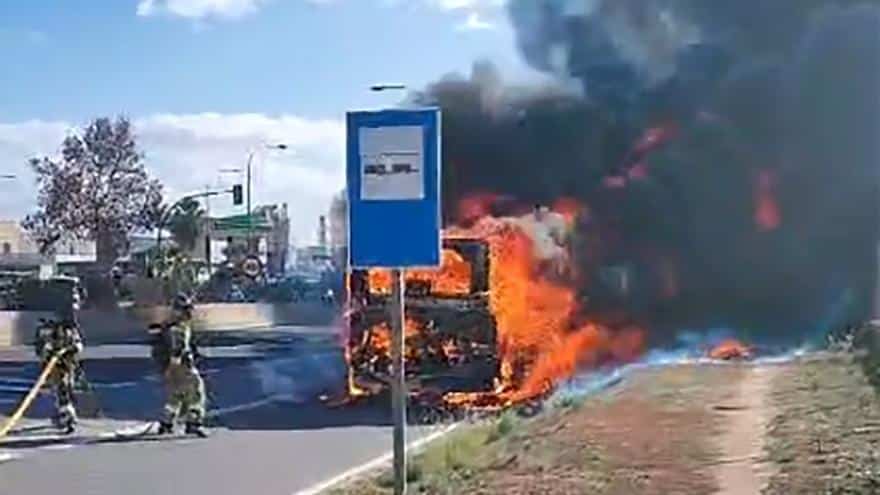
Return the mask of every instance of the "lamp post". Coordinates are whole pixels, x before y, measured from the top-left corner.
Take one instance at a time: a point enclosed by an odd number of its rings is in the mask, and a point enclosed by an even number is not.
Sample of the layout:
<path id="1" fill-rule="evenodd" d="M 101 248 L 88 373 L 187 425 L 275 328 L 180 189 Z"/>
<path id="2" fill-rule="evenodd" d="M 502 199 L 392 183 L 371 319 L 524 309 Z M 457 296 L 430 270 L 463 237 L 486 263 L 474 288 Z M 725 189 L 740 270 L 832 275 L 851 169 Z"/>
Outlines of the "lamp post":
<path id="1" fill-rule="evenodd" d="M 248 228 L 247 237 L 248 252 L 250 254 L 253 248 L 252 229 L 252 220 L 251 216 L 252 210 L 252 204 L 251 200 L 252 194 L 252 167 L 253 159 L 258 150 L 254 149 L 249 153 L 246 166 L 246 215 Z M 269 150 L 288 150 L 288 144 L 277 143 L 279 144 L 263 144 L 262 148 Z"/>
<path id="2" fill-rule="evenodd" d="M 375 84 L 369 87 L 373 92 L 381 92 L 391 90 L 405 90 L 407 87 L 403 84 L 390 84 L 384 83 L 386 84 Z"/>

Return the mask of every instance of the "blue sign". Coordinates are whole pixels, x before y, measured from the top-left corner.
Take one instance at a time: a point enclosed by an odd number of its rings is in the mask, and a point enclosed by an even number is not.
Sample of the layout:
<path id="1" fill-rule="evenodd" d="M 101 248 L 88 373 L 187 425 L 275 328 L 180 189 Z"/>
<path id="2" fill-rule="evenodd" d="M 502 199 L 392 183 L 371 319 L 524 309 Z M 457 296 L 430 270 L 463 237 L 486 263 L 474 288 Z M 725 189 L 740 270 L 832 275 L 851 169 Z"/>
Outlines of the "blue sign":
<path id="1" fill-rule="evenodd" d="M 351 268 L 393 268 L 438 267 L 441 259 L 440 152 L 440 111 L 436 109 L 388 110 L 373 112 L 352 112 L 347 114 L 347 187 L 349 210 L 349 255 Z"/>

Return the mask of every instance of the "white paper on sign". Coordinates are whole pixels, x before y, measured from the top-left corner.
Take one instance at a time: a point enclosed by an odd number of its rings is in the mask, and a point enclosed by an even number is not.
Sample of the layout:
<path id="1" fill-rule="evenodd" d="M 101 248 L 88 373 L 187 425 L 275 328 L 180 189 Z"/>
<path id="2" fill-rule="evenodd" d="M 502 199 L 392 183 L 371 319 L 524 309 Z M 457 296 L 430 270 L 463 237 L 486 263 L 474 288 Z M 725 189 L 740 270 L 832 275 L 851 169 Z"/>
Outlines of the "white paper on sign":
<path id="1" fill-rule="evenodd" d="M 359 135 L 361 158 L 361 200 L 420 200 L 425 198 L 424 183 L 423 128 L 419 126 L 393 126 L 376 128 L 361 128 Z"/>

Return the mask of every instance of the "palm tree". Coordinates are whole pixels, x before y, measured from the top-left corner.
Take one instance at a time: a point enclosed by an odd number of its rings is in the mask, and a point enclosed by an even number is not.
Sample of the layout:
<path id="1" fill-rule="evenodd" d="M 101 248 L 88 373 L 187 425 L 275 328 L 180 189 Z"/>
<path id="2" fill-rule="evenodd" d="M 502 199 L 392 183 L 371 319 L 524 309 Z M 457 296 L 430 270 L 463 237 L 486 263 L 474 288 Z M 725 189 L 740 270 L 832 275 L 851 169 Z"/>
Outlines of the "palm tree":
<path id="1" fill-rule="evenodd" d="M 203 230 L 203 222 L 206 213 L 197 200 L 191 198 L 187 198 L 180 202 L 180 203 L 171 214 L 168 224 L 169 228 L 174 240 L 181 249 L 187 252 L 191 252 L 195 247 L 198 240 Z"/>

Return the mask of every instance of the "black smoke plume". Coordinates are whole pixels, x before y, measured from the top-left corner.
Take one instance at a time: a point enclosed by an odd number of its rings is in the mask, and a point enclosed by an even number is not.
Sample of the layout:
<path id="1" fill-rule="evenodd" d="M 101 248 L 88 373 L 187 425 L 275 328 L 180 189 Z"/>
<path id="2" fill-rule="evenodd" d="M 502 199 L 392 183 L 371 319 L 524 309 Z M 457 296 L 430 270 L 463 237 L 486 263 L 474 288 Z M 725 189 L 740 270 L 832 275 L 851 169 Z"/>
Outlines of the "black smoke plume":
<path id="1" fill-rule="evenodd" d="M 447 77 L 425 89 L 415 100 L 443 108 L 445 221 L 457 222 L 459 200 L 477 193 L 498 194 L 497 214 L 521 204 L 550 203 L 561 197 L 578 198 L 590 211 L 580 217 L 573 244 L 580 263 L 584 304 L 602 314 L 624 317 L 654 327 L 731 326 L 779 335 L 799 335 L 870 316 L 876 273 L 880 207 L 878 167 L 880 160 L 880 11 L 876 4 L 841 0 L 797 0 L 718 2 L 695 0 L 510 0 L 508 8 L 522 55 L 534 69 L 557 76 L 559 83 L 551 87 L 519 88 L 504 85 L 490 63 L 476 64 L 471 78 Z M 636 276 L 635 292 L 624 298 L 602 291 L 601 274 L 608 266 L 631 266 Z M 652 128 L 668 138 L 658 146 L 638 149 L 637 143 Z"/>

